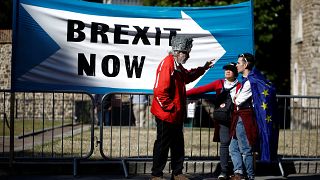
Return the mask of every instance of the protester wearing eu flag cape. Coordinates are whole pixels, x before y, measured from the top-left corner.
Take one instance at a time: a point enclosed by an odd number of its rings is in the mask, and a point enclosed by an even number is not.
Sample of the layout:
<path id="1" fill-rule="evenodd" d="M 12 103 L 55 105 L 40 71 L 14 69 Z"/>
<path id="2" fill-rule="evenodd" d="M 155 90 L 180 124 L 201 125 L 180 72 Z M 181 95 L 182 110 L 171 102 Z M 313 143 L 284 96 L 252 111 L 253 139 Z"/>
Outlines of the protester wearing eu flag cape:
<path id="1" fill-rule="evenodd" d="M 233 167 L 234 174 L 231 178 L 231 180 L 238 180 L 245 179 L 245 172 L 248 179 L 254 179 L 255 175 L 254 170 L 253 160 L 253 156 L 254 148 L 256 144 L 258 136 L 258 127 L 255 116 L 254 109 L 253 111 L 252 91 L 250 82 L 248 80 L 248 76 L 252 69 L 254 65 L 254 58 L 252 54 L 246 53 L 238 56 L 238 61 L 236 66 L 239 74 L 240 72 L 243 77 L 242 84 L 241 88 L 237 92 L 234 98 L 234 102 L 236 106 L 233 114 L 232 119 L 230 130 L 231 141 L 229 146 L 229 150 L 231 158 L 234 168 Z"/>
<path id="2" fill-rule="evenodd" d="M 245 53 L 238 56 L 237 70 L 243 75 L 242 86 L 235 96 L 235 103 L 237 106 L 235 110 L 230 132 L 232 139 L 229 147 L 232 161 L 234 166 L 234 176 L 230 179 L 244 179 L 244 173 L 246 172 L 248 179 L 254 179 L 253 154 L 254 149 L 260 151 L 260 161 L 269 162 L 276 158 L 277 153 L 278 135 L 278 124 L 275 112 L 276 104 L 275 91 L 274 87 L 270 84 L 254 66 L 255 59 L 253 55 L 249 53 Z M 243 163 L 246 167 L 241 167 Z"/>

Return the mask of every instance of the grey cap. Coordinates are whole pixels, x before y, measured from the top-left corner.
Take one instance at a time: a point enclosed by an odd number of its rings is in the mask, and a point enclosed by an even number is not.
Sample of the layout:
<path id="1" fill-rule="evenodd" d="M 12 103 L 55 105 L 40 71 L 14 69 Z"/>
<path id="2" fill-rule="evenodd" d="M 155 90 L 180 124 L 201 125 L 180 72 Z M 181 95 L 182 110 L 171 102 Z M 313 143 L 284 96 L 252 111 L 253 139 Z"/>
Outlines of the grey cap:
<path id="1" fill-rule="evenodd" d="M 173 36 L 171 40 L 172 50 L 175 51 L 181 51 L 190 52 L 192 47 L 192 43 L 193 41 L 192 37 L 188 36 L 184 36 L 180 35 L 182 36 Z"/>

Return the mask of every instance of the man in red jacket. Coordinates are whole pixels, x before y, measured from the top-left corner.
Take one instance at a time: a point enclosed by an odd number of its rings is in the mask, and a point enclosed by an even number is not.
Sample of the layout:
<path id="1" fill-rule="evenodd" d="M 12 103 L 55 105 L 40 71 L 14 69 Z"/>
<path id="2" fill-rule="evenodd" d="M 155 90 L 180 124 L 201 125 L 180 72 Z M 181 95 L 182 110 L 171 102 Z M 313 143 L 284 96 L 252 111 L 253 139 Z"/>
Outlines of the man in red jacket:
<path id="1" fill-rule="evenodd" d="M 195 80 L 199 77 L 204 74 L 206 70 L 213 66 L 213 60 L 206 62 L 204 66 L 196 69 L 186 70 L 182 65 L 188 60 L 190 51 L 191 51 L 193 39 L 191 37 L 181 36 L 174 36 L 171 41 L 172 47 L 172 52 L 163 60 L 162 60 L 157 69 L 156 76 L 156 80 L 154 86 L 154 96 L 151 109 L 152 113 L 155 117 L 157 125 L 157 137 L 154 144 L 153 156 L 152 179 L 163 179 L 163 170 L 167 161 L 169 149 L 171 154 L 171 161 L 172 175 L 173 179 L 187 179 L 182 173 L 184 158 L 184 146 L 183 123 L 186 116 L 186 89 L 185 85 Z"/>

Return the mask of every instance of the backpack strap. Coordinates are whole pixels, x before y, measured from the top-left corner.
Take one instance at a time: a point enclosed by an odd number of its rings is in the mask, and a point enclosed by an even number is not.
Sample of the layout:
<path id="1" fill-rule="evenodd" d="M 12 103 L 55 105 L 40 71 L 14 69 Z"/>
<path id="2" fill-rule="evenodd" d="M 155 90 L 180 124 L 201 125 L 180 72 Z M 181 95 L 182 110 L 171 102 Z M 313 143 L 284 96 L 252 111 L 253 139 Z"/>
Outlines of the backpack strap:
<path id="1" fill-rule="evenodd" d="M 225 91 L 224 82 L 221 78 L 220 81 L 222 86 L 222 90 Z"/>
<path id="2" fill-rule="evenodd" d="M 231 90 L 236 87 L 238 83 L 237 82 L 234 86 L 229 89 L 230 90 Z"/>

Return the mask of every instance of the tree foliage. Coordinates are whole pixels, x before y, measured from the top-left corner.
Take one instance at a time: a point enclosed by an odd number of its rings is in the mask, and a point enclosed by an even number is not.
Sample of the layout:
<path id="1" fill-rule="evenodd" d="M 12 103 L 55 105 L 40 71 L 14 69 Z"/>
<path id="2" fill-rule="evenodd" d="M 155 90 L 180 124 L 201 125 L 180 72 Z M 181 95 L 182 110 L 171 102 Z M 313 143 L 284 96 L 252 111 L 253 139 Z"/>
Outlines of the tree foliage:
<path id="1" fill-rule="evenodd" d="M 0 29 L 11 29 L 12 23 L 12 0 L 0 0 Z"/>
<path id="2" fill-rule="evenodd" d="M 254 0 L 254 16 L 255 48 L 255 55 L 257 59 L 257 63 L 256 66 L 276 85 L 278 94 L 290 94 L 290 5 L 288 0 Z M 245 0 L 202 0 L 198 1 L 188 0 L 144 0 L 144 5 L 153 6 L 185 6 L 189 7 L 202 6 L 213 6 L 233 4 L 247 1 Z"/>

